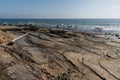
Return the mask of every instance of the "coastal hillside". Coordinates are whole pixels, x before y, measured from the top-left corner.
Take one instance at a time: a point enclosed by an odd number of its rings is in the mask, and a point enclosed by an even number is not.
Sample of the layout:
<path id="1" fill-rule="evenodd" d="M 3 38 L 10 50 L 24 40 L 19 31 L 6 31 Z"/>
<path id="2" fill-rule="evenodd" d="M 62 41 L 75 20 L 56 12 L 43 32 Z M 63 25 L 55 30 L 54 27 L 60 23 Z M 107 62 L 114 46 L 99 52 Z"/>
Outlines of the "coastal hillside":
<path id="1" fill-rule="evenodd" d="M 7 37 L 9 37 L 10 38 L 4 41 L 7 42 L 3 45 L 0 45 L 0 80 L 120 80 L 120 41 L 119 39 L 115 39 L 109 38 L 104 35 L 97 35 L 88 33 L 76 32 L 59 30 L 43 29 L 39 29 L 36 31 L 32 30 L 26 31 L 24 29 L 24 34 L 22 28 L 21 31 L 14 31 L 6 30 L 10 32 L 10 34 L 6 32 L 0 31 L 0 36 Z M 14 35 L 14 37 L 18 36 L 19 33 L 19 36 L 26 34 L 26 35 L 14 41 L 12 45 L 8 45 L 10 39 L 11 41 Z M 0 41 L 1 39 L 3 37 L 0 37 Z"/>

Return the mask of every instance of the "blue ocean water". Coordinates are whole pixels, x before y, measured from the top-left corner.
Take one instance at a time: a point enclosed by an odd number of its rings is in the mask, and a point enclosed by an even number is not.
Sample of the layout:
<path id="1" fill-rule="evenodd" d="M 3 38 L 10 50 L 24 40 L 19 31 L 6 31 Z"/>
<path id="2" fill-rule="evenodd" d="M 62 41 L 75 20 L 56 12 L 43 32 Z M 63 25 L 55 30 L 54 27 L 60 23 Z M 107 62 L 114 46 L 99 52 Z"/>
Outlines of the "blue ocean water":
<path id="1" fill-rule="evenodd" d="M 55 24 L 64 23 L 64 24 L 68 23 L 75 24 L 120 24 L 120 19 L 0 19 L 0 23 L 6 22 L 11 23 L 17 23 L 21 22 L 25 23 L 29 22 L 42 23 Z"/>
<path id="2" fill-rule="evenodd" d="M 107 32 L 113 31 L 116 32 L 120 32 L 120 19 L 0 19 L 0 23 L 6 23 L 15 24 L 30 23 L 34 23 L 34 24 L 47 26 L 54 27 L 59 24 L 63 24 L 59 26 L 63 27 L 70 26 L 73 26 L 68 28 L 70 28 L 75 29 L 79 31 L 85 31 L 92 32 L 96 30 L 96 28 L 98 29 L 102 28 L 100 29 Z"/>

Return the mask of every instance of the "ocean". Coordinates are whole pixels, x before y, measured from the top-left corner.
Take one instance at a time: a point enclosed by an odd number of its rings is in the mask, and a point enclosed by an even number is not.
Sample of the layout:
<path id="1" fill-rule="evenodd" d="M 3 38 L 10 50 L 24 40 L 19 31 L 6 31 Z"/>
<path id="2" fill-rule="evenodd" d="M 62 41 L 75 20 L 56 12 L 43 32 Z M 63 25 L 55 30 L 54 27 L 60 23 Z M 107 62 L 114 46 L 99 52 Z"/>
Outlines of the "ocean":
<path id="1" fill-rule="evenodd" d="M 53 27 L 53 28 L 57 25 L 59 25 L 61 29 L 64 28 L 64 29 L 68 29 L 68 28 L 73 30 L 76 29 L 76 31 L 81 31 L 85 32 L 83 31 L 90 32 L 96 32 L 103 33 L 107 33 L 111 32 L 120 33 L 120 19 L 0 19 L 0 24 L 6 23 L 9 24 L 24 24 L 31 23 L 37 25 Z"/>

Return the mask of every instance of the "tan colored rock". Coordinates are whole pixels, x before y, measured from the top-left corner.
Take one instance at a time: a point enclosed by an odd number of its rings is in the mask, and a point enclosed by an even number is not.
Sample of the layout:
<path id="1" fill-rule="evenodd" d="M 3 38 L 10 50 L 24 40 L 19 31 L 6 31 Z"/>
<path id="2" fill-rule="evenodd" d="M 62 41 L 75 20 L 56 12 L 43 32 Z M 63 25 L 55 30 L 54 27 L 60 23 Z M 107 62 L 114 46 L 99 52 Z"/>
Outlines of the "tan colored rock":
<path id="1" fill-rule="evenodd" d="M 116 80 L 118 79 L 119 80 L 120 78 L 120 60 L 100 60 L 100 64 L 108 73 L 109 71 L 109 75 L 110 73 L 114 78 L 115 76 Z"/>
<path id="2" fill-rule="evenodd" d="M 6 43 L 7 42 L 13 39 L 14 38 L 14 34 L 13 36 L 12 34 L 8 32 L 4 32 L 0 30 L 0 44 Z"/>
<path id="3" fill-rule="evenodd" d="M 89 33 L 83 34 L 79 33 L 75 33 L 76 37 L 72 34 L 75 34 L 72 32 L 61 31 L 57 31 L 55 30 L 51 33 L 58 36 L 49 36 L 51 35 L 50 31 L 46 29 L 48 34 L 41 33 L 42 31 L 37 33 L 35 32 L 30 32 L 33 34 L 29 34 L 19 39 L 11 46 L 0 45 L 0 80 L 119 80 L 120 78 L 120 48 L 120 44 L 117 42 L 112 41 L 107 39 L 102 36 L 94 37 L 90 36 L 86 36 L 90 34 Z M 7 42 L 8 38 L 12 39 L 8 33 L 6 32 L 1 32 L 0 34 L 7 35 L 8 35 L 8 37 L 0 35 L 0 40 L 3 41 Z M 68 36 L 67 38 L 64 36 Z M 20 32 L 15 32 L 18 33 Z M 68 37 L 71 36 L 73 37 Z"/>

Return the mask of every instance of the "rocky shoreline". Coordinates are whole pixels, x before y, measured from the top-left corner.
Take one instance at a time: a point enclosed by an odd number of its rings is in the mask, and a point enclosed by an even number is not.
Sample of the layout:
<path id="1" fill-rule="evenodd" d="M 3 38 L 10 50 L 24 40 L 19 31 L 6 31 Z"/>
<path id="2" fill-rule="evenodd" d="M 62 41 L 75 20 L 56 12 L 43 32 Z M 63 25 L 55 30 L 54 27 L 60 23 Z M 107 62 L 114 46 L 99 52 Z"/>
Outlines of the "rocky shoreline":
<path id="1" fill-rule="evenodd" d="M 120 40 L 118 39 L 112 38 L 108 36 L 104 35 L 99 35 L 87 33 L 78 32 L 74 32 L 65 30 L 55 30 L 39 28 L 14 27 L 7 26 L 5 29 L 3 25 L 3 29 L 1 26 L 0 30 L 11 33 L 15 38 L 24 34 L 28 33 L 29 34 L 15 41 L 13 45 L 7 45 L 7 43 L 13 39 L 6 41 L 6 43 L 0 45 L 0 80 L 120 80 Z"/>

